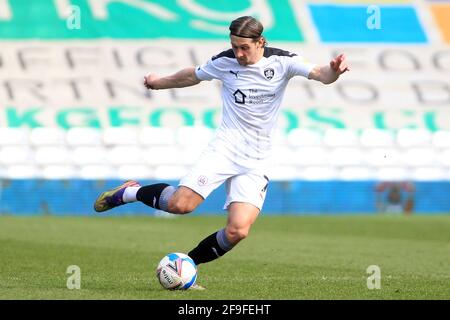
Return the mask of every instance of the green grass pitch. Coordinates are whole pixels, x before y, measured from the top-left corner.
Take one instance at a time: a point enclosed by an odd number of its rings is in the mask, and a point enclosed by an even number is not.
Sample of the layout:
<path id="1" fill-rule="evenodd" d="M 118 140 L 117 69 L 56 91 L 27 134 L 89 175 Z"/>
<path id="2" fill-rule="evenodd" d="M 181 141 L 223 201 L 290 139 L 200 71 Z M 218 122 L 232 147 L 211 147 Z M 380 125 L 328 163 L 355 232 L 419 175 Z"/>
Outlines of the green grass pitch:
<path id="1" fill-rule="evenodd" d="M 220 259 L 199 267 L 198 283 L 206 287 L 206 291 L 167 291 L 162 289 L 155 276 L 155 268 L 161 258 L 169 252 L 187 252 L 206 236 L 223 227 L 227 216 L 198 216 L 194 215 L 169 219 L 153 217 L 55 217 L 48 216 L 30 217 L 0 216 L 0 299 L 218 299 L 284 299 L 288 300 L 311 299 L 450 299 L 450 215 L 408 216 L 371 216 L 367 215 L 325 216 L 261 216 L 254 225 L 248 238 Z M 72 275 L 65 272 L 71 264 L 81 268 L 81 290 L 68 290 L 66 280 Z M 378 265 L 381 271 L 381 289 L 368 290 L 367 268 L 371 265 Z"/>

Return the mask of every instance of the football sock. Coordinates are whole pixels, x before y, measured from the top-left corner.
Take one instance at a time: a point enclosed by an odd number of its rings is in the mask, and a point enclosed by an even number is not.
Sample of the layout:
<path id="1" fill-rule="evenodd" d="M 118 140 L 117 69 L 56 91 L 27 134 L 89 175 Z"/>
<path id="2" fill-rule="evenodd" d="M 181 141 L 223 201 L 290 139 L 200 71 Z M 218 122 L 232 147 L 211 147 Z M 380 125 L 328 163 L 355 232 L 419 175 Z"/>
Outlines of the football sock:
<path id="1" fill-rule="evenodd" d="M 164 189 L 161 193 L 159 200 L 159 206 L 161 210 L 168 212 L 168 204 L 169 200 L 176 191 L 178 189 L 170 185 Z"/>
<path id="2" fill-rule="evenodd" d="M 225 229 L 221 229 L 207 237 L 199 243 L 197 247 L 192 250 L 187 255 L 192 258 L 197 265 L 204 263 L 209 262 L 218 258 L 222 256 L 227 252 L 232 249 L 234 245 L 232 245 L 226 237 L 225 233 Z"/>
<path id="3" fill-rule="evenodd" d="M 138 186 L 140 187 L 129 187 L 125 188 L 122 198 L 125 203 L 133 202 L 137 201 L 136 197 L 137 191 L 142 187 Z"/>
<path id="4" fill-rule="evenodd" d="M 140 187 L 136 194 L 136 199 L 153 208 L 166 211 L 168 210 L 168 202 L 170 198 L 176 190 L 176 188 L 167 184 L 163 183 L 158 183 L 160 184 L 156 184 Z"/>

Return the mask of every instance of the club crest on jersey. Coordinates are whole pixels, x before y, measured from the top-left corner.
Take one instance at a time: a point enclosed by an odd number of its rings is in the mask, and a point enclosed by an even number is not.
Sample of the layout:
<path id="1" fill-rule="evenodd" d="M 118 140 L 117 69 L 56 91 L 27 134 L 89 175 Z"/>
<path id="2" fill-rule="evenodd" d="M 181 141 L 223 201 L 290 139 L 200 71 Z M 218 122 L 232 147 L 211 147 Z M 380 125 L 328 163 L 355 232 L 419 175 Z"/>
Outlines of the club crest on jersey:
<path id="1" fill-rule="evenodd" d="M 208 178 L 206 176 L 202 175 L 198 177 L 197 181 L 199 186 L 205 186 L 208 182 Z"/>
<path id="2" fill-rule="evenodd" d="M 264 70 L 264 74 L 266 78 L 266 79 L 271 80 L 274 76 L 274 69 L 272 68 L 267 68 Z"/>

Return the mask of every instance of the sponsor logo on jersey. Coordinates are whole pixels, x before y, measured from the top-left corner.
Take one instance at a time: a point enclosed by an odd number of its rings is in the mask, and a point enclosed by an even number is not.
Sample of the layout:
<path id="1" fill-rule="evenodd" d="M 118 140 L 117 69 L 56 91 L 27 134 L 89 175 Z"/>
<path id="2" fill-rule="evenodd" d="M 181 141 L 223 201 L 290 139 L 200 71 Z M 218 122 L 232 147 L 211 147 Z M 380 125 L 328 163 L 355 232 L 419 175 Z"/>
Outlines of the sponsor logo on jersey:
<path id="1" fill-rule="evenodd" d="M 239 104 L 245 104 L 245 99 L 247 96 L 239 89 L 237 89 L 233 94 L 235 98 L 235 102 Z"/>

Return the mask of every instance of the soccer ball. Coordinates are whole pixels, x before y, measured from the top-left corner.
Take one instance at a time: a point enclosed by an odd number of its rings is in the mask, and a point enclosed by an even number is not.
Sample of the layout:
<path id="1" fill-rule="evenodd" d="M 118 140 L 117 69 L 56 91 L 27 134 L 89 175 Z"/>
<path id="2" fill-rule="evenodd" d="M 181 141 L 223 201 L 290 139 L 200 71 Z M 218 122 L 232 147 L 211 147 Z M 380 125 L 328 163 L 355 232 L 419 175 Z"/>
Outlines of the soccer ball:
<path id="1" fill-rule="evenodd" d="M 171 253 L 167 255 L 160 261 L 156 270 L 156 275 L 160 283 L 165 289 L 172 290 L 185 290 L 191 287 L 195 283 L 197 276 L 197 267 L 192 259 L 187 255 L 183 253 Z"/>

